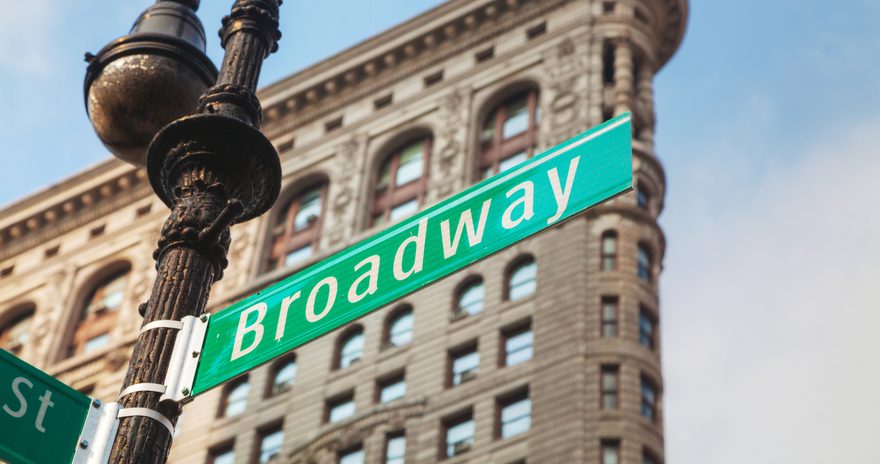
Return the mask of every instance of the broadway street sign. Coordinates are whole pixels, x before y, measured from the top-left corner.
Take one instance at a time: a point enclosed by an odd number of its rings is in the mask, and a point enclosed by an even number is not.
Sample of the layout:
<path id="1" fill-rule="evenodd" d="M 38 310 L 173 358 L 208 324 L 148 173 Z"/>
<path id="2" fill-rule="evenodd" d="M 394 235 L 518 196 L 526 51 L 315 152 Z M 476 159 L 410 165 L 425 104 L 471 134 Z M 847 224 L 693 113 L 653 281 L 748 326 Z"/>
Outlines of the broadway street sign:
<path id="1" fill-rule="evenodd" d="M 5 351 L 0 349 L 0 458 L 13 464 L 34 463 L 71 463 L 92 403 L 90 398 Z"/>
<path id="2" fill-rule="evenodd" d="M 192 390 L 193 395 L 206 391 L 364 315 L 606 200 L 630 190 L 632 185 L 631 136 L 630 116 L 627 112 L 511 169 L 482 182 L 225 309 L 210 318 Z"/>

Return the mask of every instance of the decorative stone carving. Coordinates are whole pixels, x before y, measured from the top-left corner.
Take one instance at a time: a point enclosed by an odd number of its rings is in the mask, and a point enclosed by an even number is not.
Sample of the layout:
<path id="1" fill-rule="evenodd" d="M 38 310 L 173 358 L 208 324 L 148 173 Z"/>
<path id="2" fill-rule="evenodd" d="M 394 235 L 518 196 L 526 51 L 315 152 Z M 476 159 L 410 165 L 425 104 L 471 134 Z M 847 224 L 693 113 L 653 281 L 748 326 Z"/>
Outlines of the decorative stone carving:
<path id="1" fill-rule="evenodd" d="M 361 173 L 366 172 L 364 165 L 366 157 L 367 138 L 366 134 L 358 133 L 353 135 L 338 146 L 333 161 L 334 165 L 331 174 L 329 190 L 330 198 L 328 216 L 324 223 L 325 237 L 326 243 L 321 246 L 332 247 L 338 245 L 348 237 L 352 235 L 357 225 L 356 207 L 353 203 L 359 185 Z"/>
<path id="2" fill-rule="evenodd" d="M 430 188 L 427 201 L 432 202 L 450 195 L 463 187 L 467 174 L 464 168 L 467 157 L 463 153 L 466 146 L 467 126 L 472 90 L 466 87 L 456 89 L 441 99 L 439 103 L 440 111 L 440 121 L 434 143 L 434 155 L 432 159 Z"/>

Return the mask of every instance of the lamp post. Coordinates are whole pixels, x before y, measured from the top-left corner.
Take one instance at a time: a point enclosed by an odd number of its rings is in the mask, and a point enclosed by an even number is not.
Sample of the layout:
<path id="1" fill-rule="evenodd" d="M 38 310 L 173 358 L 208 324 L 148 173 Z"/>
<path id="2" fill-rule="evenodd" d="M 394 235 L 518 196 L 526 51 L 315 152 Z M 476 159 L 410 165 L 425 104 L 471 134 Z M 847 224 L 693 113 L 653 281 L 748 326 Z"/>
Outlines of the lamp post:
<path id="1" fill-rule="evenodd" d="M 87 110 L 98 135 L 116 157 L 146 167 L 152 188 L 171 210 L 163 226 L 154 256 L 158 274 L 148 301 L 139 307 L 145 326 L 155 321 L 179 321 L 183 316 L 204 314 L 211 285 L 222 277 L 230 241 L 229 226 L 259 216 L 270 208 L 279 192 L 281 171 L 276 149 L 260 131 L 261 111 L 255 92 L 262 61 L 277 49 L 279 0 L 236 0 L 219 33 L 226 53 L 215 83 L 210 81 L 215 69 L 204 55 L 204 33 L 195 13 L 199 0 L 160 0 L 141 15 L 129 35 L 110 43 L 97 56 L 87 55 L 89 62 L 85 85 Z M 167 426 L 175 423 L 181 412 L 178 403 L 159 400 L 161 393 L 154 386 L 164 382 L 177 331 L 160 323 L 158 328 L 142 331 L 136 342 L 118 403 L 139 414 L 121 418 L 110 461 L 117 463 L 160 463 L 166 460 L 173 437 Z"/>

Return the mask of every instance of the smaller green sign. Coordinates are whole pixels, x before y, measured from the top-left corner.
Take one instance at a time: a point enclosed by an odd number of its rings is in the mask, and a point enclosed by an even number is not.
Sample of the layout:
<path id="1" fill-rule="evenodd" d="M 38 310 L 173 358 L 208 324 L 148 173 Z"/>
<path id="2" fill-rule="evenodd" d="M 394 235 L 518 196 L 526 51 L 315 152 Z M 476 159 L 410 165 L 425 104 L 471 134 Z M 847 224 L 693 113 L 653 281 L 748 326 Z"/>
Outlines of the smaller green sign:
<path id="1" fill-rule="evenodd" d="M 4 350 L 0 350 L 0 458 L 12 464 L 50 464 L 71 462 L 90 407 L 90 398 Z"/>

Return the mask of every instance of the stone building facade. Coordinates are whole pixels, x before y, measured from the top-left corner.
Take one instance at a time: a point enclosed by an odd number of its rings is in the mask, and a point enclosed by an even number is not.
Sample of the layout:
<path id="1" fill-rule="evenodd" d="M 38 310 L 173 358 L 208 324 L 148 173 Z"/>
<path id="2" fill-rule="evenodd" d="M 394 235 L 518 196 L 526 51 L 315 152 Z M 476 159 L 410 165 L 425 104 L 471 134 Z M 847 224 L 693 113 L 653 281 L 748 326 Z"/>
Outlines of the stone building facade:
<path id="1" fill-rule="evenodd" d="M 210 307 L 213 312 L 383 229 L 389 224 L 622 112 L 633 111 L 635 190 L 462 271 L 197 398 L 184 408 L 169 460 L 178 464 L 280 462 L 326 464 L 446 462 L 660 464 L 664 457 L 658 286 L 665 241 L 656 219 L 663 207 L 665 173 L 654 151 L 653 77 L 679 46 L 687 15 L 687 0 L 453 0 L 262 90 L 265 130 L 281 154 L 284 175 L 282 195 L 269 214 L 234 228 L 228 270 L 212 291 Z M 146 299 L 155 275 L 151 255 L 167 210 L 151 192 L 144 171 L 109 160 L 0 210 L 0 345 L 85 393 L 107 400 L 115 400 L 141 319 L 136 308 Z"/>

